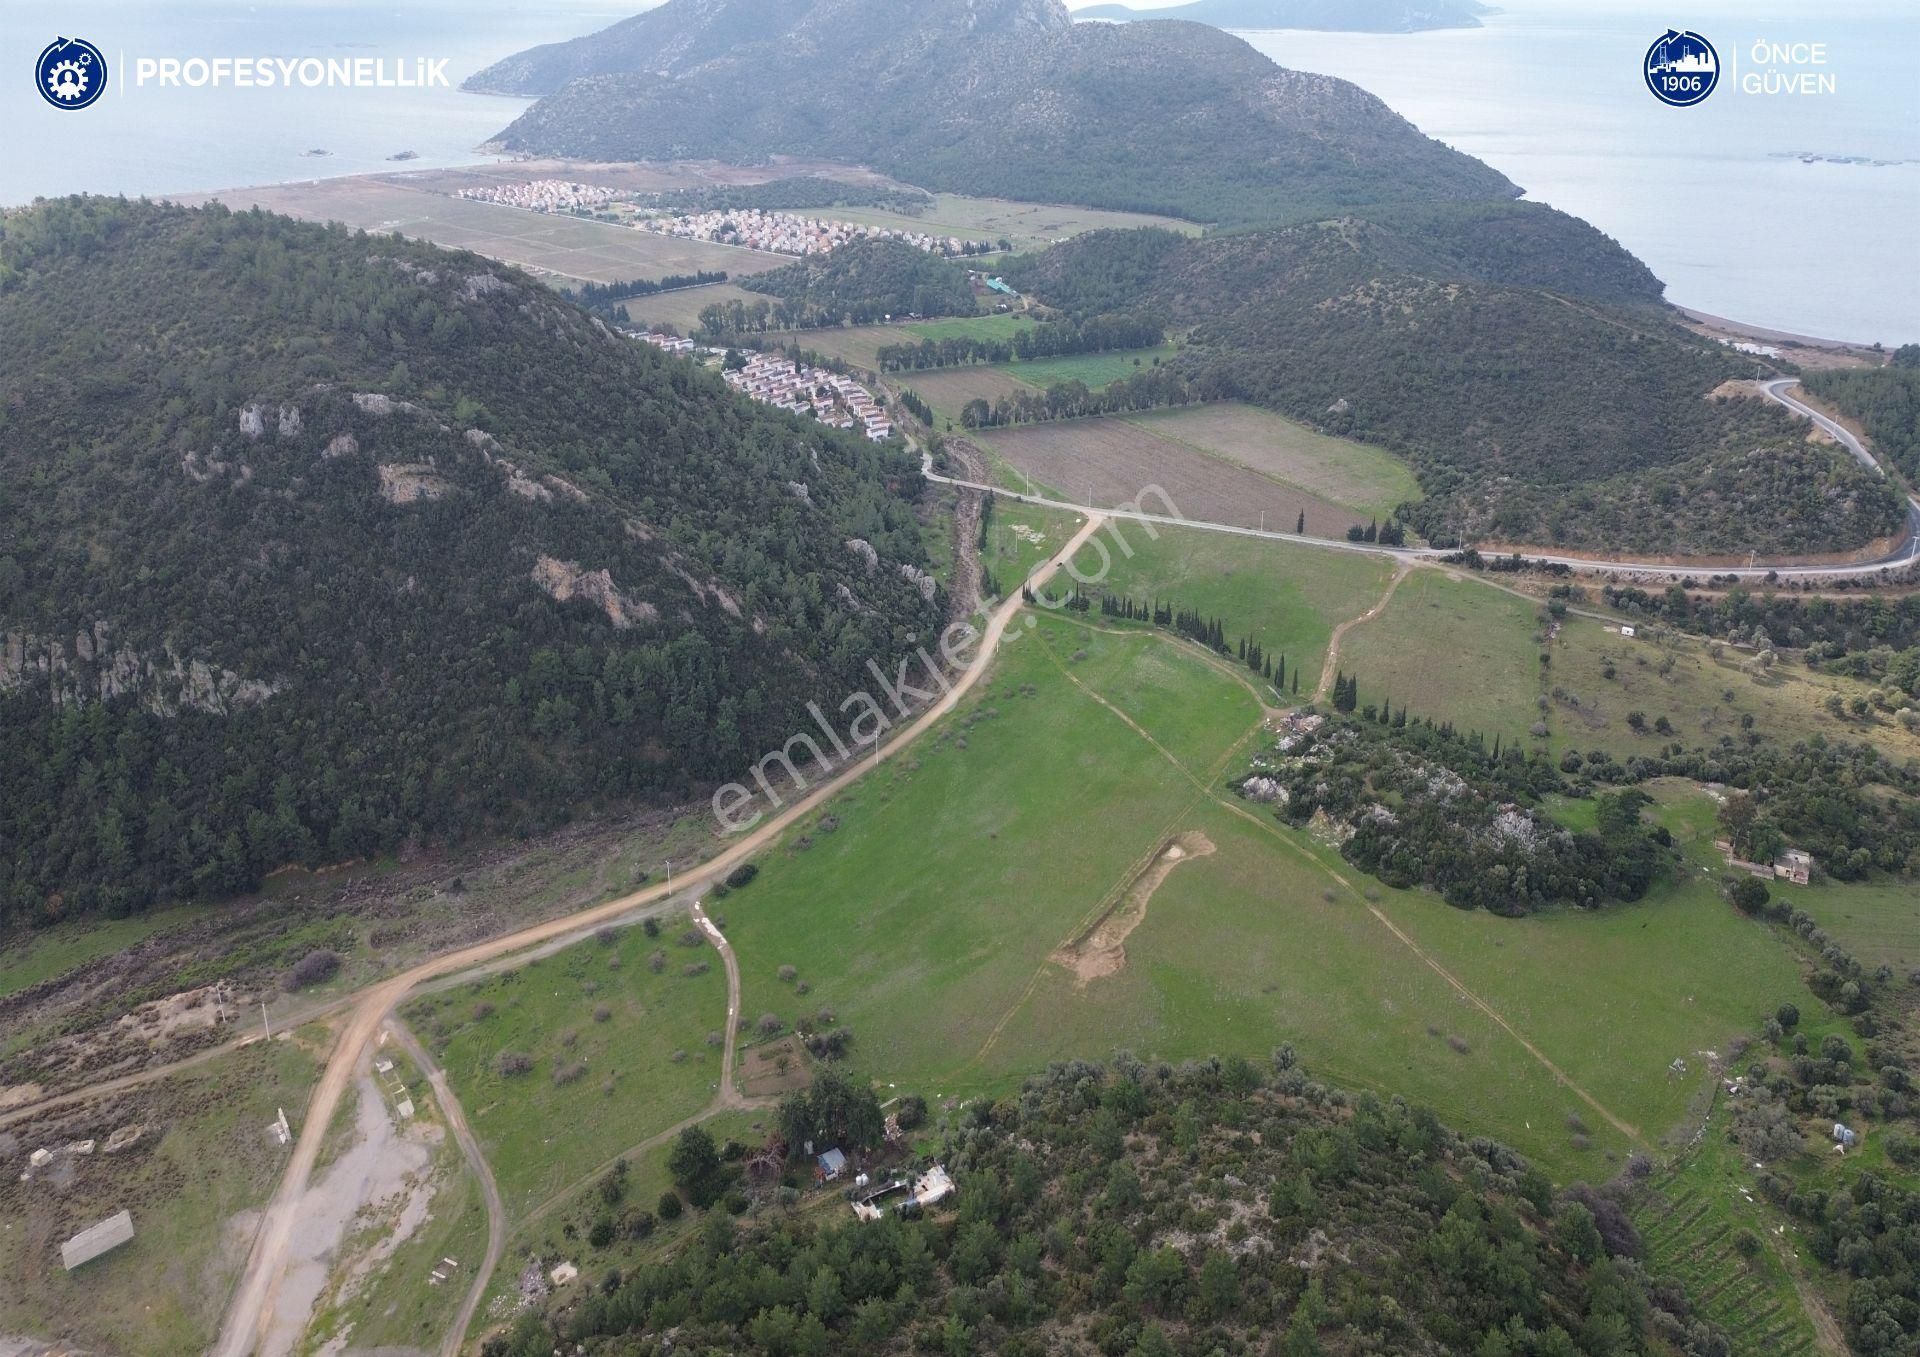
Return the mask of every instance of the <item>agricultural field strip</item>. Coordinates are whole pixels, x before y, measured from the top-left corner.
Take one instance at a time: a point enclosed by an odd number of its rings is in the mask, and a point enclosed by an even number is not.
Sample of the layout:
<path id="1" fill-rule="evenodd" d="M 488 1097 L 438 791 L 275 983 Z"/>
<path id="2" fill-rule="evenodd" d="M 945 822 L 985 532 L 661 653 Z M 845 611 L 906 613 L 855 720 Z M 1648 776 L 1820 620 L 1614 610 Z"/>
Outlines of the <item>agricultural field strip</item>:
<path id="1" fill-rule="evenodd" d="M 1364 613 L 1339 623 L 1330 634 L 1327 651 L 1313 698 L 1315 702 L 1325 700 L 1331 692 L 1338 670 L 1342 642 L 1351 629 L 1371 621 L 1381 615 L 1389 605 L 1402 580 L 1410 573 L 1412 565 L 1403 564 L 1397 568 L 1380 599 Z"/>
<path id="2" fill-rule="evenodd" d="M 1337 503 L 1344 503 L 1344 498 L 1328 489 L 1317 489 L 1276 469 L 1259 465 L 1250 458 L 1239 456 L 1223 447 L 1196 442 L 1176 435 L 1165 427 L 1171 420 L 1152 418 L 1147 415 L 1135 414 L 1115 416 L 1120 422 L 1148 433 L 1155 437 L 1199 455 L 1223 462 L 1318 499 L 1324 499 Z M 1374 450 L 1355 444 L 1355 456 Z M 1347 505 L 1358 513 L 1364 510 L 1360 504 Z M 1413 488 L 1413 495 L 1418 496 L 1417 482 Z"/>
<path id="3" fill-rule="evenodd" d="M 1640 1129 L 1615 1114 L 1546 1055 L 1535 1043 L 1520 1032 L 1494 1007 L 1447 968 L 1362 894 L 1343 873 L 1314 857 L 1275 826 L 1200 781 L 1133 720 L 1061 665 L 1060 669 L 1069 682 L 1117 716 L 1158 751 L 1217 805 L 1256 825 L 1291 852 L 1308 858 L 1347 890 L 1360 898 L 1367 911 L 1393 936 L 1459 994 L 1522 1046 L 1548 1073 L 1635 1144 L 1644 1143 Z"/>
<path id="4" fill-rule="evenodd" d="M 714 1097 L 703 1109 L 619 1153 L 558 1190 L 525 1214 L 518 1225 L 525 1229 L 621 1161 L 637 1157 L 677 1136 L 680 1132 L 724 1112 L 769 1106 L 771 1101 L 740 1097 L 733 1081 L 741 987 L 739 970 L 733 949 L 723 933 L 708 921 L 697 900 L 691 914 L 702 936 L 720 953 L 728 985 L 721 1075 Z M 505 1209 L 484 1152 L 472 1132 L 444 1074 L 425 1052 L 404 1022 L 395 1017 L 389 1029 L 427 1075 L 443 1102 L 449 1122 L 486 1193 L 489 1219 L 489 1249 L 474 1276 L 456 1321 L 444 1337 L 440 1357 L 457 1357 L 504 1251 L 506 1240 Z M 458 983 L 527 964 L 565 948 L 547 947 L 512 958 L 513 966 L 490 965 L 447 978 Z M 585 938 L 575 938 L 570 945 L 584 945 Z"/>
<path id="5" fill-rule="evenodd" d="M 1590 573 L 1636 573 L 1675 581 L 1710 572 L 1741 579 L 1869 577 L 1920 559 L 1920 500 L 1914 500 L 1909 522 L 1909 536 L 1903 548 L 1885 559 L 1841 565 L 1815 566 L 1755 562 L 1749 566 L 1708 568 L 1695 565 L 1675 565 L 1662 561 L 1602 561 L 1527 551 L 1530 560 Z M 1101 508 L 1048 497 L 1025 495 L 1008 487 L 941 475 L 933 470 L 931 455 L 923 449 L 923 475 L 929 480 L 1071 512 L 1099 514 L 1110 518 L 1187 527 L 1203 530 L 1412 561 L 1434 561 L 1450 553 L 1434 548 L 1388 547 L 1160 514 L 1123 506 Z M 1801 414 L 1810 414 L 1809 409 L 1784 393 L 1783 384 L 1775 383 L 1762 389 L 1767 397 Z"/>

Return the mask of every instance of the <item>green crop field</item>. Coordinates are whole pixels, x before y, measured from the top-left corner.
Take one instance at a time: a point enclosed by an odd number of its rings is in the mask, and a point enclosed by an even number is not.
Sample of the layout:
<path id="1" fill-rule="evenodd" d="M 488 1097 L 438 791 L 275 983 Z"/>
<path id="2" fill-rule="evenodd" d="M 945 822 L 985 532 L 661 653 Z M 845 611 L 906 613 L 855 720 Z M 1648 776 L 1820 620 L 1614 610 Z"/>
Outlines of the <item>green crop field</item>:
<path id="1" fill-rule="evenodd" d="M 1418 482 L 1406 461 L 1372 445 L 1320 434 L 1272 412 L 1237 402 L 1224 402 L 1128 416 L 1126 421 L 1169 441 L 1284 482 L 1322 500 L 1348 507 L 1359 514 L 1386 517 L 1400 503 L 1420 498 Z"/>
<path id="2" fill-rule="evenodd" d="M 1027 386 L 1039 390 L 1067 381 L 1078 380 L 1092 390 L 1099 390 L 1116 381 L 1148 368 L 1178 352 L 1177 345 L 1165 344 L 1154 348 L 1068 355 L 1028 360 L 999 365 L 994 369 L 1013 377 Z"/>
<path id="3" fill-rule="evenodd" d="M 1477 581 L 1422 567 L 1405 576 L 1381 615 L 1352 629 L 1343 639 L 1341 668 L 1357 677 L 1363 705 L 1386 699 L 1407 707 L 1412 717 L 1454 722 L 1457 727 L 1512 741 L 1523 738 L 1540 715 L 1536 703 L 1542 689 L 1537 606 Z"/>
<path id="4" fill-rule="evenodd" d="M 1392 575 L 1392 565 L 1381 558 L 1193 529 L 1157 527 L 1136 523 L 1119 523 L 1080 551 L 1074 565 L 1083 577 L 1101 580 L 1099 588 L 1146 603 L 1158 600 L 1220 618 L 1232 644 L 1247 635 L 1300 669 L 1302 700 L 1312 695 L 1333 626 L 1362 614 L 1378 602 Z"/>
<path id="5" fill-rule="evenodd" d="M 625 1149 L 701 1110 L 712 1096 L 721 1054 L 706 1038 L 725 1025 L 726 985 L 718 958 L 709 947 L 680 944 L 689 922 L 684 917 L 665 925 L 657 939 L 636 928 L 623 929 L 493 976 L 418 1000 L 407 1007 L 406 1018 L 443 1066 L 495 1172 L 508 1214 L 517 1217 Z M 524 1073 L 502 1073 L 501 1053 L 519 1053 L 531 1061 Z M 664 969 L 656 974 L 648 962 L 656 950 L 665 954 Z M 682 974 L 687 966 L 707 968 L 696 976 Z"/>
<path id="6" fill-rule="evenodd" d="M 1772 1233 L 1785 1219 L 1752 1194 L 1751 1179 L 1739 1153 L 1711 1128 L 1681 1166 L 1661 1176 L 1640 1193 L 1632 1215 L 1654 1268 L 1683 1282 L 1690 1302 L 1734 1340 L 1736 1352 L 1768 1354 L 1772 1357 L 1809 1357 L 1822 1350 L 1778 1249 L 1785 1244 Z M 1724 1120 L 1724 1108 L 1716 1109 L 1715 1122 Z"/>
<path id="7" fill-rule="evenodd" d="M 1006 313 L 973 317 L 949 317 L 911 323 L 897 327 L 905 337 L 902 342 L 915 343 L 928 339 L 966 338 L 984 340 L 1011 340 L 1014 335 L 1034 324 L 1031 318 L 1022 314 Z"/>

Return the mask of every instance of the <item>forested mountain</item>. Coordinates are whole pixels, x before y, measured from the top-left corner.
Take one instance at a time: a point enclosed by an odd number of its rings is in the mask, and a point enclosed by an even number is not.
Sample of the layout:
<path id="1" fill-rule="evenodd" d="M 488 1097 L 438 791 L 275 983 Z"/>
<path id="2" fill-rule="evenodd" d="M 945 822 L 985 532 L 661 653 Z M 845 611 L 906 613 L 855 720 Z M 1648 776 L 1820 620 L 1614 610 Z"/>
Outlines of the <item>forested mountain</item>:
<path id="1" fill-rule="evenodd" d="M 1147 9 L 1123 3 L 1097 4 L 1074 10 L 1075 20 L 1128 21 L 1174 19 L 1242 29 L 1293 29 L 1354 32 L 1413 32 L 1433 29 L 1480 27 L 1480 18 L 1489 8 L 1472 0 L 1194 0 L 1190 3 Z"/>
<path id="2" fill-rule="evenodd" d="M 1896 350 L 1885 368 L 1841 368 L 1806 373 L 1803 384 L 1812 394 L 1830 401 L 1862 424 L 1877 450 L 1911 478 L 1920 479 L 1920 345 L 1908 344 Z"/>
<path id="3" fill-rule="evenodd" d="M 1724 382 L 1753 374 L 1752 361 L 1675 326 L 1659 304 L 1660 284 L 1637 260 L 1585 223 L 1533 203 L 1478 203 L 1395 209 L 1302 225 L 1189 239 L 1158 231 L 1092 233 L 1007 267 L 1009 279 L 1039 300 L 1077 315 L 1109 310 L 1123 297 L 1192 329 L 1175 367 L 1202 395 L 1252 399 L 1333 432 L 1382 444 L 1412 459 L 1427 496 L 1411 517 L 1428 536 L 1686 554 L 1716 551 L 1809 552 L 1843 550 L 1897 530 L 1905 511 L 1888 485 L 1829 448 L 1806 442 L 1806 427 L 1756 398 L 1709 400 Z"/>
<path id="4" fill-rule="evenodd" d="M 919 475 L 908 456 L 735 397 L 716 376 L 629 340 L 514 271 L 462 253 L 255 214 L 75 198 L 0 217 L 0 767 L 0 922 L 245 889 L 273 867 L 362 856 L 419 836 L 550 821 L 593 799 L 673 791 L 732 775 L 806 723 L 803 702 L 851 692 L 869 656 L 885 662 L 933 622 L 936 608 L 910 503 Z"/>
<path id="5" fill-rule="evenodd" d="M 1374 97 L 1343 80 L 1283 70 L 1241 40 L 1212 27 L 1189 23 L 1075 24 L 1057 0 L 717 0 L 672 0 L 594 35 L 521 53 L 473 76 L 469 89 L 544 97 L 499 137 L 511 149 L 611 160 L 704 157 L 750 163 L 780 154 L 813 155 L 872 166 L 921 187 L 1019 199 L 1155 211 L 1216 223 L 1294 219 L 1396 200 L 1504 199 L 1518 192 L 1504 176 L 1425 137 Z"/>
<path id="6" fill-rule="evenodd" d="M 905 1353 L 1183 1357 L 1341 1354 L 1722 1357 L 1728 1340 L 1688 1312 L 1681 1288 L 1642 1271 L 1639 1239 L 1615 1196 L 1582 1188 L 1557 1196 L 1547 1175 L 1490 1140 L 1459 1138 L 1422 1107 L 1332 1089 L 1308 1077 L 1283 1047 L 1266 1069 L 1239 1058 L 1152 1066 L 1118 1055 L 1110 1065 L 1060 1064 L 1007 1100 L 969 1106 L 948 1134 L 944 1155 L 959 1195 L 921 1218 L 858 1222 L 843 1208 L 773 1213 L 760 1224 L 738 1225 L 720 1204 L 666 1260 L 594 1277 L 550 1314 L 533 1308 L 486 1348 L 489 1357 L 546 1357 L 554 1351 L 634 1354 L 748 1353 L 787 1357 Z"/>

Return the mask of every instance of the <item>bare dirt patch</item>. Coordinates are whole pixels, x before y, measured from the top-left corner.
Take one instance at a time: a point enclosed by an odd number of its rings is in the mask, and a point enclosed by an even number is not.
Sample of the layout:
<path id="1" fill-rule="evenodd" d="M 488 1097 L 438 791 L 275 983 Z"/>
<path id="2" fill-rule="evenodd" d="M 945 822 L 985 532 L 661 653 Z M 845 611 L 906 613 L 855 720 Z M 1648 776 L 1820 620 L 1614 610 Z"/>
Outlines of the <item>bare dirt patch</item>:
<path id="1" fill-rule="evenodd" d="M 1172 441 L 1120 419 L 1095 418 L 976 431 L 974 436 L 1039 485 L 1055 487 L 1065 499 L 1107 508 L 1133 502 L 1153 512 L 1170 512 L 1156 495 L 1142 495 L 1148 486 L 1161 487 L 1185 519 L 1291 532 L 1303 517 L 1306 534 L 1343 540 L 1349 526 L 1366 518 L 1352 509 Z"/>
<path id="2" fill-rule="evenodd" d="M 797 1037 L 789 1036 L 781 1040 L 742 1051 L 740 1057 L 739 1084 L 744 1095 L 750 1098 L 777 1097 L 809 1086 L 812 1079 L 811 1061 Z"/>
<path id="3" fill-rule="evenodd" d="M 1125 940 L 1144 920 L 1153 895 L 1177 866 L 1192 859 L 1213 854 L 1216 850 L 1214 843 L 1200 831 L 1184 831 L 1168 841 L 1126 886 L 1115 906 L 1077 939 L 1056 951 L 1051 959 L 1075 974 L 1077 988 L 1121 970 L 1126 964 Z"/>

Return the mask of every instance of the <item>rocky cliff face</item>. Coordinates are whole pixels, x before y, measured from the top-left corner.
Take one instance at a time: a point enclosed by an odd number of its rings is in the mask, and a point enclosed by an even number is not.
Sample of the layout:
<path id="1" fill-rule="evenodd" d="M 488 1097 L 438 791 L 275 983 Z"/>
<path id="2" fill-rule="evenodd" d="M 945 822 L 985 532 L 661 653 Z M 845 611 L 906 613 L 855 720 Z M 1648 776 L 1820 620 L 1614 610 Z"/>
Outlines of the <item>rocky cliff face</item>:
<path id="1" fill-rule="evenodd" d="M 111 623 L 99 619 L 70 638 L 41 636 L 18 630 L 0 631 L 0 693 L 21 692 L 60 705 L 82 705 L 132 697 L 154 715 L 170 716 L 188 710 L 219 714 L 268 701 L 279 689 L 278 682 L 244 677 L 165 647 L 157 654 L 145 654 L 129 646 L 113 644 Z"/>

